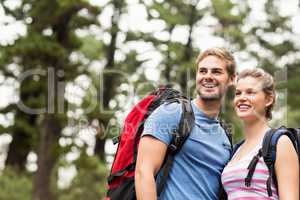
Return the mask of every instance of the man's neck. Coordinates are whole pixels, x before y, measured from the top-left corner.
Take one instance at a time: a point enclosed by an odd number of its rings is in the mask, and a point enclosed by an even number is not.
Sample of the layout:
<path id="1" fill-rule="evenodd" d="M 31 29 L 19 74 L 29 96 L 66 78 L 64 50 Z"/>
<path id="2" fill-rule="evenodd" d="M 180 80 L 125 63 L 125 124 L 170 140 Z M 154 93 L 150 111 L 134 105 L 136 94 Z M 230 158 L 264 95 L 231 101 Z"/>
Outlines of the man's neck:
<path id="1" fill-rule="evenodd" d="M 196 102 L 196 106 L 206 115 L 211 118 L 216 118 L 218 115 L 220 111 L 221 104 L 220 100 L 217 100 L 205 101 L 199 97 L 197 97 L 195 101 Z"/>

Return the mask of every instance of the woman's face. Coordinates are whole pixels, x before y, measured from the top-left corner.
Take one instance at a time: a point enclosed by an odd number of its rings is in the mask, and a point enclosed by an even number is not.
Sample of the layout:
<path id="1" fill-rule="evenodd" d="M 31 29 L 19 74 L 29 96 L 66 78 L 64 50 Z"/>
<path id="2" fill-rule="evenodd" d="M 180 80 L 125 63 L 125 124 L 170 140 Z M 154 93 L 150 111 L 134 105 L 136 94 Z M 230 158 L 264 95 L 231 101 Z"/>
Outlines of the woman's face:
<path id="1" fill-rule="evenodd" d="M 272 104 L 273 99 L 266 95 L 264 91 L 263 92 L 262 84 L 261 80 L 249 76 L 238 80 L 237 85 L 236 83 L 236 88 L 234 100 L 234 107 L 237 114 L 243 121 L 255 120 L 262 119 L 266 119 L 265 115 L 267 106 L 268 106 Z"/>

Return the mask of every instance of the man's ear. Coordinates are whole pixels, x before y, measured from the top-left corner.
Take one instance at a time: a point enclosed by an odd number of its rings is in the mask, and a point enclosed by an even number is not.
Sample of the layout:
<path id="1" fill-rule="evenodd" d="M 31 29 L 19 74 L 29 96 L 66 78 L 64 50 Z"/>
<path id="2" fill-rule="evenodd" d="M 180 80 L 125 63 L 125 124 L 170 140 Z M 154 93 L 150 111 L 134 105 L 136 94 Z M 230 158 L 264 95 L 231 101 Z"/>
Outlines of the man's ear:
<path id="1" fill-rule="evenodd" d="M 236 84 L 237 79 L 237 75 L 235 74 L 234 74 L 230 76 L 229 81 L 229 86 L 232 86 Z"/>

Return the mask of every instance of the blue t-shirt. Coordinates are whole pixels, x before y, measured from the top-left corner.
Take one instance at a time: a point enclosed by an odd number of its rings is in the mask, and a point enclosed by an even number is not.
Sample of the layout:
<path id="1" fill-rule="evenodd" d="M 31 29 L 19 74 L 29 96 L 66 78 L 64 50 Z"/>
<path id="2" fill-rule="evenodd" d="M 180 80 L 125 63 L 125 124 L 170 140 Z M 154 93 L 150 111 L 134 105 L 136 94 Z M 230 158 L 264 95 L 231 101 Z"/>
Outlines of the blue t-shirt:
<path id="1" fill-rule="evenodd" d="M 166 185 L 159 199 L 164 200 L 217 200 L 221 182 L 221 172 L 230 158 L 230 154 L 231 150 L 230 143 L 225 133 L 218 120 L 209 118 L 196 106 L 194 101 L 192 101 L 192 105 L 195 118 L 195 124 L 188 138 L 179 152 L 175 157 L 173 165 L 170 171 Z M 171 141 L 172 137 L 172 133 L 178 126 L 182 111 L 181 105 L 177 103 L 170 104 L 165 104 L 156 109 L 149 117 L 146 121 L 144 127 L 143 135 L 151 135 L 168 145 Z M 160 174 L 159 174 L 157 181 L 159 183 Z"/>

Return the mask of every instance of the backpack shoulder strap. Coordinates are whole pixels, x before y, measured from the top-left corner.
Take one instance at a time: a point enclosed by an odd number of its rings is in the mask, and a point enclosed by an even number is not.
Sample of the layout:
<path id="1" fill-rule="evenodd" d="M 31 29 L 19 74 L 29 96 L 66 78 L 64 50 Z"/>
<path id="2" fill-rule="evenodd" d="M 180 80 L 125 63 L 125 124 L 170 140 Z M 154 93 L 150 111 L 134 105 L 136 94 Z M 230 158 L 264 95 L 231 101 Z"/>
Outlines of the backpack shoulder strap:
<path id="1" fill-rule="evenodd" d="M 293 140 L 295 141 L 294 145 L 296 149 L 299 159 L 300 157 L 300 128 L 287 128 L 288 130 L 295 139 Z"/>
<path id="2" fill-rule="evenodd" d="M 171 142 L 168 148 L 166 157 L 165 162 L 162 168 L 162 176 L 160 180 L 159 184 L 157 188 L 157 193 L 159 197 L 162 191 L 165 186 L 168 176 L 170 170 L 173 164 L 174 158 L 176 154 L 180 151 L 184 143 L 188 137 L 191 131 L 194 126 L 194 123 L 195 119 L 190 100 L 181 98 L 180 97 L 179 101 L 182 107 L 182 113 L 178 127 L 178 128 L 175 132 Z"/>
<path id="3" fill-rule="evenodd" d="M 265 134 L 263 141 L 263 144 L 261 149 L 259 149 L 258 153 L 253 157 L 249 164 L 247 168 L 248 170 L 247 176 L 245 178 L 245 185 L 246 187 L 250 187 L 251 186 L 251 182 L 253 177 L 256 166 L 261 156 L 262 158 L 262 156 L 267 160 L 273 160 L 269 158 L 266 158 L 266 155 L 272 155 L 267 151 L 269 151 L 271 143 L 271 140 L 273 136 L 274 130 L 272 129 Z M 269 171 L 269 174 L 272 174 L 271 169 L 271 164 L 268 165 L 266 161 Z M 270 179 L 269 177 L 268 182 L 267 183 L 271 185 L 271 180 L 269 180 Z M 269 194 L 269 190 L 268 188 L 268 192 Z"/>
<path id="4" fill-rule="evenodd" d="M 234 145 L 233 146 L 231 157 L 231 159 L 233 155 L 234 155 L 244 142 L 244 140 L 241 141 Z"/>
<path id="5" fill-rule="evenodd" d="M 252 178 L 257 164 L 259 160 L 259 159 L 262 155 L 262 151 L 263 150 L 259 149 L 258 153 L 253 157 L 249 164 L 247 168 L 248 170 L 247 176 L 245 178 L 245 185 L 246 187 L 250 187 L 251 185 Z M 233 156 L 244 142 L 244 140 L 242 140 L 242 141 L 235 145 L 233 149 L 232 156 L 233 158 Z"/>
<path id="6" fill-rule="evenodd" d="M 280 137 L 284 135 L 288 136 L 292 142 L 297 151 L 298 151 L 297 142 L 297 135 L 291 132 L 291 130 L 287 129 L 287 128 L 283 126 L 277 129 L 272 129 L 266 133 L 266 134 L 263 140 L 262 149 L 262 154 L 264 161 L 266 164 L 268 168 L 269 172 L 269 177 L 267 181 L 267 185 L 268 195 L 272 196 L 271 184 L 273 180 L 274 182 L 276 187 L 278 187 L 277 182 L 277 180 L 275 172 L 275 166 L 276 156 L 277 144 Z"/>
<path id="7" fill-rule="evenodd" d="M 233 141 L 232 130 L 232 126 L 224 121 L 223 119 L 219 118 L 220 124 L 221 126 L 224 130 L 229 141 L 231 146 L 231 147 L 232 152 L 234 148 Z"/>
<path id="8" fill-rule="evenodd" d="M 175 150 L 176 154 L 181 149 L 184 143 L 188 137 L 195 123 L 195 119 L 191 103 L 188 99 L 181 99 L 179 100 L 182 107 L 182 114 L 179 123 L 178 128 L 174 134 L 173 138 L 170 145 L 170 148 L 174 148 L 175 146 L 175 149 L 171 149 L 169 150 L 173 151 Z"/>

